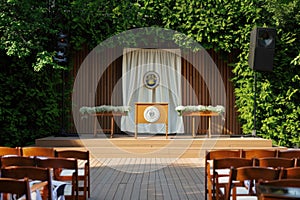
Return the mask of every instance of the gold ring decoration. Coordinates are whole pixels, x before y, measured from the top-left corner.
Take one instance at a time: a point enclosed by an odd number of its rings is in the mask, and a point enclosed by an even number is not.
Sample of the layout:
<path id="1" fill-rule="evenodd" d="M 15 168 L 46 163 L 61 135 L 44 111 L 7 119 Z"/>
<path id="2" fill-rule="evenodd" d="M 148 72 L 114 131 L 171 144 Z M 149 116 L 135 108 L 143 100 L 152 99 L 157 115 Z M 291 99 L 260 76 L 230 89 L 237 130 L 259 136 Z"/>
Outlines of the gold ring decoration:
<path id="1" fill-rule="evenodd" d="M 143 79 L 144 83 L 147 88 L 152 89 L 156 88 L 159 84 L 160 80 L 159 74 L 157 72 L 151 71 L 147 71 L 149 72 L 146 72 Z"/>
<path id="2" fill-rule="evenodd" d="M 156 122 L 160 117 L 160 113 L 159 109 L 154 106 L 151 106 L 147 107 L 144 111 L 144 117 L 147 122 L 152 123 Z"/>

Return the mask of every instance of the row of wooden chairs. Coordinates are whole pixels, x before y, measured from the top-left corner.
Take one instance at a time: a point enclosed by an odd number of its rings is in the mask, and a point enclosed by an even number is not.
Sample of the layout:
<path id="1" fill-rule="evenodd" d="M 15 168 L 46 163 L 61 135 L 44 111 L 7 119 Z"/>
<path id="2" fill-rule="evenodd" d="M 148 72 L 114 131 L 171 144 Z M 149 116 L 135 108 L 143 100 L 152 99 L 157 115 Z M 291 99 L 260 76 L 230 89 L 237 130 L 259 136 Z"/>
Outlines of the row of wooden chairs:
<path id="1" fill-rule="evenodd" d="M 296 169 L 300 168 L 300 167 L 296 167 L 295 163 L 296 159 L 292 158 L 277 158 L 273 157 L 259 158 L 250 159 L 244 158 L 237 158 L 231 157 L 233 158 L 226 158 L 214 159 L 212 163 L 212 168 L 211 172 L 208 172 L 208 188 L 212 188 L 209 192 L 209 196 L 211 197 L 214 195 L 215 199 L 221 198 L 219 197 L 223 195 L 219 195 L 220 188 L 224 187 L 227 185 L 229 177 L 229 171 L 230 167 L 234 167 L 236 168 L 248 166 L 266 167 L 271 168 L 283 168 Z M 287 173 L 284 171 L 282 171 L 282 173 Z M 283 174 L 282 176 L 288 176 Z M 300 175 L 299 173 L 299 177 L 300 179 Z M 214 194 L 212 194 L 213 190 Z"/>
<path id="2" fill-rule="evenodd" d="M 66 199 L 79 199 L 78 184 L 78 166 L 77 159 L 73 158 L 49 157 L 42 157 L 32 156 L 28 157 L 22 156 L 2 156 L 1 159 L 1 177 L 12 178 L 20 179 L 26 177 L 32 180 L 37 180 L 49 183 L 48 184 L 48 192 L 43 191 L 43 199 L 48 199 L 47 196 L 49 197 L 49 200 L 52 199 L 52 186 L 56 186 L 55 191 L 60 188 L 61 185 L 70 185 L 65 182 L 61 181 L 67 181 L 71 182 L 71 194 L 66 196 L 65 195 Z M 60 170 L 72 170 L 70 176 L 60 176 Z M 42 170 L 49 170 L 49 176 L 51 171 L 53 176 L 50 176 L 47 181 L 42 179 L 46 177 Z M 36 188 L 31 190 L 36 191 Z M 10 171 L 11 173 L 6 172 Z"/>
<path id="3" fill-rule="evenodd" d="M 300 150 L 265 149 L 237 149 L 233 150 L 225 149 L 218 150 L 212 150 L 206 152 L 205 161 L 205 171 L 206 179 L 205 177 L 206 198 L 213 199 L 218 199 L 219 194 L 216 188 L 216 178 L 217 174 L 224 186 L 225 183 L 228 182 L 229 168 L 232 166 L 236 167 L 247 166 L 272 166 L 277 165 L 283 167 L 291 167 L 300 166 L 300 160 L 299 162 L 300 154 Z M 268 158 L 266 159 L 260 159 L 262 158 Z M 224 178 L 221 177 L 224 176 Z"/>
<path id="4" fill-rule="evenodd" d="M 257 195 L 256 191 L 259 183 L 264 183 L 269 181 L 282 180 L 289 180 L 298 179 L 300 182 L 300 167 L 286 168 L 275 168 L 267 167 L 247 166 L 242 167 L 237 168 L 233 167 L 230 168 L 229 179 L 222 191 L 222 197 L 218 198 L 221 199 L 230 200 L 230 199 L 235 200 L 239 197 L 248 197 L 245 199 L 257 199 Z M 217 189 L 218 187 L 218 183 L 217 181 Z M 296 185 L 292 186 L 296 188 Z"/>
<path id="5" fill-rule="evenodd" d="M 48 166 L 44 167 L 51 167 L 56 169 L 55 174 L 56 178 L 61 181 L 73 181 L 75 188 L 77 188 L 79 193 L 75 195 L 79 197 L 79 199 L 85 199 L 90 198 L 90 170 L 89 151 L 73 150 L 55 150 L 54 148 L 38 147 L 18 147 L 14 148 L 8 147 L 0 147 L 1 167 L 5 167 L 14 165 L 33 166 L 38 167 L 47 157 Z M 67 160 L 72 159 L 76 161 L 76 165 L 78 165 L 77 160 L 82 162 L 84 166 L 82 169 L 77 167 L 76 178 L 78 180 L 74 181 L 73 174 L 75 169 L 71 168 L 69 170 L 65 167 L 61 166 L 57 166 L 58 160 L 62 160 L 67 159 Z M 57 170 L 63 168 L 65 170 Z M 60 175 L 57 174 L 60 173 Z"/>
<path id="6" fill-rule="evenodd" d="M 205 155 L 206 160 L 211 160 L 215 158 L 235 157 L 248 158 L 254 158 L 269 157 L 273 157 L 294 158 L 300 158 L 300 149 L 280 149 L 274 148 L 272 149 L 223 149 L 206 151 L 206 157 Z"/>

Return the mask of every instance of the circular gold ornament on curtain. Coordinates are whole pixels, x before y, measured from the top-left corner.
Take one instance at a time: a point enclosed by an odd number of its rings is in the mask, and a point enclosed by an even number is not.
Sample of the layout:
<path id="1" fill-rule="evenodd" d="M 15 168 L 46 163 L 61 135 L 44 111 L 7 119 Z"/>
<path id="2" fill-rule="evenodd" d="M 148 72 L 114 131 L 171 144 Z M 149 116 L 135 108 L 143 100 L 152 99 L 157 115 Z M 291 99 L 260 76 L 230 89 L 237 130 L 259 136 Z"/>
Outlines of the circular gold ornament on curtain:
<path id="1" fill-rule="evenodd" d="M 144 83 L 147 88 L 152 89 L 156 88 L 159 84 L 160 80 L 159 74 L 153 71 L 149 71 L 145 73 L 144 77 L 143 81 L 144 79 Z"/>
<path id="2" fill-rule="evenodd" d="M 159 109 L 154 106 L 151 106 L 147 107 L 144 111 L 144 117 L 147 122 L 152 123 L 156 122 L 160 117 L 160 113 Z"/>

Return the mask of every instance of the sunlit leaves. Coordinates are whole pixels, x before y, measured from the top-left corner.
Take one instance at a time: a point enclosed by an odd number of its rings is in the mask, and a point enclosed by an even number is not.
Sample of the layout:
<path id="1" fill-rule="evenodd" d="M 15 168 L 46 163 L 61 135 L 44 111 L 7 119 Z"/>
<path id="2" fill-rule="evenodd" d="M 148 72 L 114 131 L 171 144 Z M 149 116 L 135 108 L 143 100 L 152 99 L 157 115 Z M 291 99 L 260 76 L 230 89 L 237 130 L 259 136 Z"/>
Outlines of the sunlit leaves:
<path id="1" fill-rule="evenodd" d="M 248 59 L 247 53 L 248 49 L 246 47 L 240 55 L 240 60 L 235 66 L 233 71 L 236 75 L 233 79 L 236 87 L 235 91 L 236 97 L 236 103 L 239 111 L 244 133 L 251 133 L 253 126 L 253 112 L 251 116 L 246 112 L 255 106 L 252 99 L 247 98 L 247 94 L 256 92 L 257 97 L 256 102 L 257 115 L 256 113 L 257 131 L 258 135 L 265 138 L 269 138 L 273 140 L 274 144 L 279 145 L 292 147 L 299 144 L 300 132 L 300 118 L 299 111 L 300 91 L 299 93 L 300 83 L 299 79 L 300 69 L 299 65 L 300 25 L 299 17 L 300 9 L 300 0 L 290 1 L 280 1 L 268 0 L 262 5 L 263 12 L 259 14 L 260 18 L 265 20 L 258 20 L 258 26 L 264 26 L 264 24 L 270 27 L 276 27 L 277 33 L 273 72 L 256 72 L 257 78 L 257 86 L 255 91 L 253 88 L 253 78 L 249 78 L 249 70 L 253 72 L 246 64 Z"/>

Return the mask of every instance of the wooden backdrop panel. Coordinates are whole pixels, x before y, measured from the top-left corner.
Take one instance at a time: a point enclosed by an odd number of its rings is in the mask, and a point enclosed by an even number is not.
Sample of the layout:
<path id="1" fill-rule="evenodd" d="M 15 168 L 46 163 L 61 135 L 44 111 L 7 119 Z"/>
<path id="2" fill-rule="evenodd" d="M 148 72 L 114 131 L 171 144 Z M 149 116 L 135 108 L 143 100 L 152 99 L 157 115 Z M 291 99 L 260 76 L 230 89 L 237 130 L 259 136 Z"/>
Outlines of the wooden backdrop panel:
<path id="1" fill-rule="evenodd" d="M 207 51 L 215 63 L 221 75 L 222 80 L 218 80 L 214 75 L 214 72 L 209 70 L 204 67 L 207 63 L 207 59 L 204 58 L 204 54 L 197 56 L 192 54 L 188 55 L 188 60 L 192 60 L 196 67 L 182 57 L 182 105 L 211 105 L 211 100 L 209 91 L 207 87 L 207 83 L 204 81 L 203 76 L 207 76 L 211 77 L 210 82 L 215 93 L 216 99 L 225 98 L 220 92 L 221 85 L 224 85 L 226 92 L 225 121 L 222 121 L 222 117 L 216 117 L 212 122 L 213 126 L 212 133 L 233 134 L 241 134 L 241 128 L 238 119 L 238 113 L 234 105 L 235 105 L 234 87 L 231 81 L 232 76 L 231 67 L 227 64 L 233 59 L 232 55 L 226 57 L 227 62 L 220 58 L 220 56 L 212 50 Z M 121 81 L 122 73 L 122 56 L 114 60 L 106 69 L 99 81 L 96 94 L 95 105 L 122 105 L 122 85 Z M 81 51 L 77 52 L 74 56 L 73 61 L 74 64 L 73 69 L 70 73 L 75 79 L 78 69 L 88 53 L 87 47 L 84 46 Z M 196 129 L 199 134 L 206 134 L 208 129 L 208 120 L 205 116 L 200 118 L 196 119 L 196 124 L 199 124 Z M 185 133 L 190 134 L 192 131 L 192 121 L 188 117 L 184 117 Z M 105 129 L 110 127 L 110 122 L 109 118 L 99 118 L 101 127 Z M 107 58 L 114 58 L 117 51 L 113 49 L 103 52 Z M 120 119 L 116 118 L 115 132 L 120 132 L 119 123 L 120 125 Z M 76 128 L 72 126 L 69 132 L 76 132 Z M 86 83 L 82 85 L 88 85 L 93 83 Z M 93 126 L 90 124 L 86 124 L 86 126 Z M 71 118 L 71 124 L 73 123 L 72 116 Z M 85 90 L 85 88 L 80 88 L 80 90 Z M 222 123 L 224 123 L 224 127 L 222 127 Z M 90 130 L 87 127 L 86 130 Z"/>

